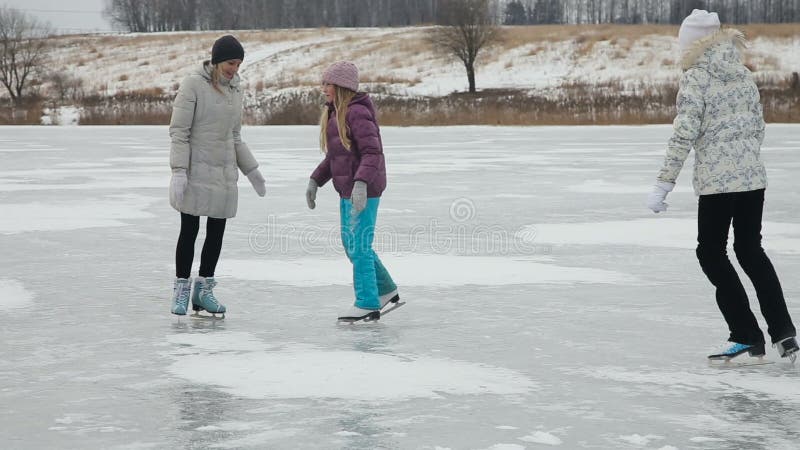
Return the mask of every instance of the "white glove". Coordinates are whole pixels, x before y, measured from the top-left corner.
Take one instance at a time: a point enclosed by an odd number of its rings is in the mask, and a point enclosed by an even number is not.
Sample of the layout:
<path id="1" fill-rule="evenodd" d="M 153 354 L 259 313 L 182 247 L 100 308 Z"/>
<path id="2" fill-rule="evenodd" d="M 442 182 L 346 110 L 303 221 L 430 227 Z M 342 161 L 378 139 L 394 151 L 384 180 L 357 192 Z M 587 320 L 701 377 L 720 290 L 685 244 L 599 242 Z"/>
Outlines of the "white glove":
<path id="1" fill-rule="evenodd" d="M 365 182 L 360 180 L 355 182 L 351 195 L 351 199 L 353 210 L 353 214 L 356 215 L 360 213 L 366 207 L 367 197 L 367 186 Z"/>
<path id="2" fill-rule="evenodd" d="M 647 199 L 647 207 L 655 213 L 663 212 L 667 210 L 668 205 L 665 201 L 667 194 L 673 190 L 675 185 L 676 184 L 662 181 L 658 181 L 655 185 L 652 192 L 649 195 Z"/>
<path id="3" fill-rule="evenodd" d="M 185 169 L 174 169 L 173 171 L 169 189 L 170 201 L 175 207 L 180 208 L 183 200 L 184 194 L 188 181 Z"/>
<path id="4" fill-rule="evenodd" d="M 315 180 L 312 177 L 309 181 L 306 192 L 306 198 L 309 209 L 315 209 L 315 203 L 318 186 Z"/>
<path id="5" fill-rule="evenodd" d="M 257 168 L 252 170 L 246 175 L 248 179 L 252 185 L 254 189 L 260 197 L 264 197 L 266 193 L 265 179 Z"/>

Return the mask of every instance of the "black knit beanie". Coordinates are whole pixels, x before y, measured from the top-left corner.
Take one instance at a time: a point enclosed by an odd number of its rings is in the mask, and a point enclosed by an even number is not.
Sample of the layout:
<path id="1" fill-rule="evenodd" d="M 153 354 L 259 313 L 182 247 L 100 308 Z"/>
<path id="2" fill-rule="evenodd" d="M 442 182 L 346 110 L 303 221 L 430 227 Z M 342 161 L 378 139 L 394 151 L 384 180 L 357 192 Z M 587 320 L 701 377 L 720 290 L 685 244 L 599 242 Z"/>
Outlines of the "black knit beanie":
<path id="1" fill-rule="evenodd" d="M 237 59 L 244 60 L 244 51 L 242 46 L 234 36 L 230 35 L 225 35 L 215 41 L 212 48 L 212 56 L 211 63 L 216 64 L 233 59 Z"/>

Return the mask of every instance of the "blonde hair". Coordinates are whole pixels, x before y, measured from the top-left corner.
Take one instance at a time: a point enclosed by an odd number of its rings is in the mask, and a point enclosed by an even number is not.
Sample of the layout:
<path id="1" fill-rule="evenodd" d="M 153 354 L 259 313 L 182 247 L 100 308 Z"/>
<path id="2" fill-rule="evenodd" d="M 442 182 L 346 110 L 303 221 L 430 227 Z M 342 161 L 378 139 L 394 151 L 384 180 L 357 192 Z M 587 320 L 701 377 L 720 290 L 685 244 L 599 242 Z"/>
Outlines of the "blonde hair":
<path id="1" fill-rule="evenodd" d="M 212 86 L 215 90 L 221 94 L 223 93 L 219 86 L 220 82 L 219 82 L 221 74 L 221 68 L 220 64 L 212 64 L 209 62 L 211 69 L 210 73 Z"/>
<path id="2" fill-rule="evenodd" d="M 348 106 L 350 102 L 356 94 L 356 92 L 334 84 L 335 91 L 334 106 L 339 135 L 342 143 L 346 150 L 350 150 L 352 144 L 350 138 L 348 137 L 349 129 L 346 122 L 346 117 Z M 327 152 L 327 131 L 329 115 L 329 109 L 327 104 L 323 106 L 320 121 L 320 147 L 323 152 Z"/>

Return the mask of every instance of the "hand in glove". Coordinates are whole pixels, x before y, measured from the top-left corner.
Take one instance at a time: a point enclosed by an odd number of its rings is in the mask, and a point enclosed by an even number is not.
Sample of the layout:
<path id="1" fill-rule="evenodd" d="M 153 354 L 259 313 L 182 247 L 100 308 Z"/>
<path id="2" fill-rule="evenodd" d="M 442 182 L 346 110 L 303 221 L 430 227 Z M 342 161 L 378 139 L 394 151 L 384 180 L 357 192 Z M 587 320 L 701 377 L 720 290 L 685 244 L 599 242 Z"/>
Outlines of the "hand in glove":
<path id="1" fill-rule="evenodd" d="M 666 211 L 668 206 L 665 202 L 667 194 L 673 190 L 675 185 L 676 184 L 662 181 L 658 181 L 649 195 L 647 199 L 647 207 L 655 213 Z"/>
<path id="2" fill-rule="evenodd" d="M 365 182 L 360 180 L 355 182 L 351 195 L 352 209 L 354 215 L 358 214 L 366 207 L 367 197 L 367 186 Z"/>
<path id="3" fill-rule="evenodd" d="M 252 170 L 246 175 L 252 185 L 254 189 L 260 197 L 264 197 L 266 193 L 265 179 L 257 168 Z"/>
<path id="4" fill-rule="evenodd" d="M 175 207 L 180 208 L 183 200 L 184 194 L 188 181 L 185 169 L 174 169 L 173 171 L 169 189 L 170 201 Z"/>
<path id="5" fill-rule="evenodd" d="M 309 209 L 315 209 L 315 203 L 318 186 L 314 179 L 310 179 L 307 187 L 306 194 L 306 198 Z"/>

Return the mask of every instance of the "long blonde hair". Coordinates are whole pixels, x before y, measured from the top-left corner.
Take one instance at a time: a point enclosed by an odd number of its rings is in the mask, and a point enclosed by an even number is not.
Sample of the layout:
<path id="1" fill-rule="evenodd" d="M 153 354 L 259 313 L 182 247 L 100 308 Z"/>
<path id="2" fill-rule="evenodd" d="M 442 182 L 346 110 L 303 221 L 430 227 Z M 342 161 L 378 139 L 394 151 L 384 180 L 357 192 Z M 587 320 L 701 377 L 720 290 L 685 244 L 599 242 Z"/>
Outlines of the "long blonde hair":
<path id="1" fill-rule="evenodd" d="M 221 94 L 223 93 L 219 86 L 220 84 L 221 68 L 220 64 L 214 64 L 207 62 L 211 68 L 210 73 L 212 86 L 215 90 Z"/>
<path id="2" fill-rule="evenodd" d="M 348 135 L 349 131 L 346 121 L 346 116 L 349 104 L 357 92 L 334 84 L 335 91 L 334 106 L 339 135 L 344 148 L 350 151 L 352 143 Z M 329 115 L 329 109 L 327 104 L 323 106 L 320 121 L 320 147 L 323 152 L 327 152 L 327 131 Z"/>

